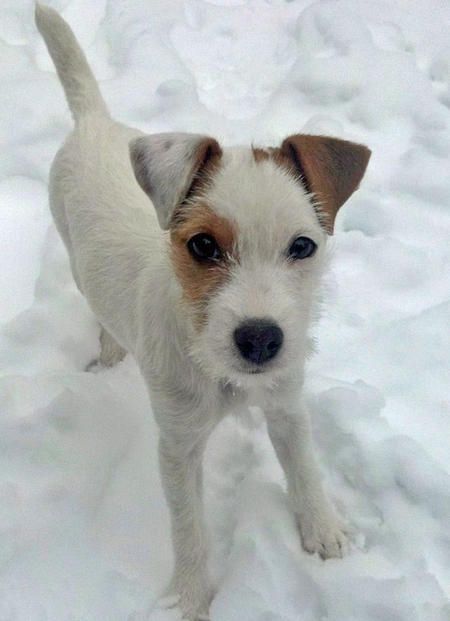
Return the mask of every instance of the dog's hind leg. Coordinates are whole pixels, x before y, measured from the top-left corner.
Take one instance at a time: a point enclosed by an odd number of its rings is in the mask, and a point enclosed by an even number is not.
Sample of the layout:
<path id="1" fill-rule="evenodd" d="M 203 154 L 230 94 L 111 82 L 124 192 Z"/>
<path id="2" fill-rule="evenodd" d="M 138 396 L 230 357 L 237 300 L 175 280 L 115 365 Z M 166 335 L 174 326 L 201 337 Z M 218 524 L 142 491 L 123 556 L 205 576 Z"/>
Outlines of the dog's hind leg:
<path id="1" fill-rule="evenodd" d="M 96 371 L 103 367 L 109 368 L 114 366 L 118 363 L 123 360 L 127 352 L 117 342 L 109 333 L 105 328 L 101 327 L 101 330 L 99 339 L 101 348 L 99 357 L 91 361 L 86 367 L 86 371 Z"/>
<path id="2" fill-rule="evenodd" d="M 122 361 L 127 353 L 107 331 L 102 326 L 99 339 L 100 340 L 101 350 L 98 362 L 105 367 L 111 367 Z"/>

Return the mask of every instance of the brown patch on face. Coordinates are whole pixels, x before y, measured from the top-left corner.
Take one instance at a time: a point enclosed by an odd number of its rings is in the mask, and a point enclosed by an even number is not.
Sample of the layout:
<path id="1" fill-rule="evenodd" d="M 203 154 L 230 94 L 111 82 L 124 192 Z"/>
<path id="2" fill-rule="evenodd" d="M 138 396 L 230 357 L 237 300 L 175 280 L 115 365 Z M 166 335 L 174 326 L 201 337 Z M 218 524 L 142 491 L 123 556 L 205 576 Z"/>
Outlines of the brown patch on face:
<path id="1" fill-rule="evenodd" d="M 282 152 L 280 148 L 275 148 L 271 147 L 263 149 L 254 147 L 252 147 L 252 154 L 255 161 L 257 163 L 270 160 L 275 162 L 278 165 L 287 168 L 291 172 L 295 174 L 294 166 L 291 160 Z"/>
<path id="2" fill-rule="evenodd" d="M 270 150 L 269 149 L 265 149 L 257 148 L 252 146 L 252 154 L 254 159 L 256 163 L 260 163 L 260 162 L 269 160 L 271 156 Z"/>
<path id="3" fill-rule="evenodd" d="M 199 326 L 204 321 L 207 302 L 217 290 L 227 279 L 232 258 L 237 258 L 235 245 L 236 241 L 236 228 L 234 224 L 225 218 L 220 216 L 207 206 L 201 203 L 197 205 L 186 207 L 182 219 L 176 221 L 171 229 L 170 237 L 171 241 L 171 258 L 175 273 L 182 287 L 184 299 L 195 307 L 196 316 Z M 188 250 L 187 243 L 195 234 L 204 233 L 213 237 L 221 249 L 223 257 L 220 261 L 207 261 L 201 262 L 195 259 Z"/>
<path id="4" fill-rule="evenodd" d="M 264 162 L 270 160 L 280 167 L 285 169 L 290 174 L 296 177 L 298 177 L 294 164 L 291 159 L 278 148 L 271 147 L 263 149 L 252 147 L 252 154 L 255 162 L 258 163 Z"/>

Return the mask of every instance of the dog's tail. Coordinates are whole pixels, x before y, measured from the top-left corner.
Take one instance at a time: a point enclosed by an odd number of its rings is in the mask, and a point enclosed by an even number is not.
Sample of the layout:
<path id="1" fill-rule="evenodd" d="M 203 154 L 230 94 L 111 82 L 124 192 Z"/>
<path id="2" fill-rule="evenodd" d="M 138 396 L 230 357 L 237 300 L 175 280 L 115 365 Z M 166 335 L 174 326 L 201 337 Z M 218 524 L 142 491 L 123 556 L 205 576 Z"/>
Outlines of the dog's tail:
<path id="1" fill-rule="evenodd" d="M 35 13 L 35 19 L 36 25 L 44 39 L 50 55 L 55 65 L 58 75 L 64 89 L 73 118 L 76 122 L 83 115 L 94 112 L 109 115 L 107 107 L 101 94 L 97 83 L 85 56 L 69 26 L 55 10 L 36 2 Z"/>

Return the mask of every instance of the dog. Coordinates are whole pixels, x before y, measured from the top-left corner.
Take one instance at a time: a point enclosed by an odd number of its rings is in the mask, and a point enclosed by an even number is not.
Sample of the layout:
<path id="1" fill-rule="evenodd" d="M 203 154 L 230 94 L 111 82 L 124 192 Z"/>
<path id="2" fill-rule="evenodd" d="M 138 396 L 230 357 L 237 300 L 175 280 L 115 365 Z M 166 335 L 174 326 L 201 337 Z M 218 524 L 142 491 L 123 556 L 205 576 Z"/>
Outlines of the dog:
<path id="1" fill-rule="evenodd" d="M 321 278 L 326 262 L 326 243 L 338 210 L 358 187 L 371 156 L 368 147 L 328 136 L 292 135 L 275 148 L 223 148 L 213 137 L 184 133 L 145 135 L 112 120 L 86 59 L 67 23 L 52 9 L 37 4 L 35 20 L 53 60 L 76 125 L 53 160 L 49 180 L 50 209 L 68 253 L 74 280 L 101 324 L 99 363 L 111 367 L 131 352 L 146 382 L 159 431 L 160 473 L 170 513 L 175 567 L 167 594 L 174 595 L 185 619 L 194 620 L 207 618 L 212 592 L 207 570 L 207 546 L 202 514 L 202 457 L 209 435 L 222 417 L 235 409 L 257 404 L 264 412 L 270 437 L 286 477 L 290 503 L 299 528 L 304 549 L 325 559 L 342 555 L 346 546 L 346 531 L 323 490 L 313 450 L 309 416 L 302 399 L 304 365 L 309 347 L 308 329 L 317 307 Z"/>

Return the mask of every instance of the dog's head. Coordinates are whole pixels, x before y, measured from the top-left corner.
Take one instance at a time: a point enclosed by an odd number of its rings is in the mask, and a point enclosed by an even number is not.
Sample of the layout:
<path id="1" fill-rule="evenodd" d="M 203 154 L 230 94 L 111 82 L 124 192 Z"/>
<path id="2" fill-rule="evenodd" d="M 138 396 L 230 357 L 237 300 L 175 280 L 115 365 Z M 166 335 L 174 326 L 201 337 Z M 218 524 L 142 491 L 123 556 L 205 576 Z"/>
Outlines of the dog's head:
<path id="1" fill-rule="evenodd" d="M 193 134 L 158 134 L 135 139 L 130 145 L 131 159 L 137 180 L 153 202 L 161 227 L 169 230 L 173 269 L 181 287 L 192 329 L 192 353 L 210 376 L 249 386 L 277 381 L 305 353 L 307 328 L 322 269 L 327 235 L 331 235 L 337 210 L 357 188 L 368 163 L 370 152 L 366 147 L 346 141 L 321 136 L 295 135 L 285 139 L 280 148 L 263 149 L 233 148 L 223 150 L 214 139 Z"/>

